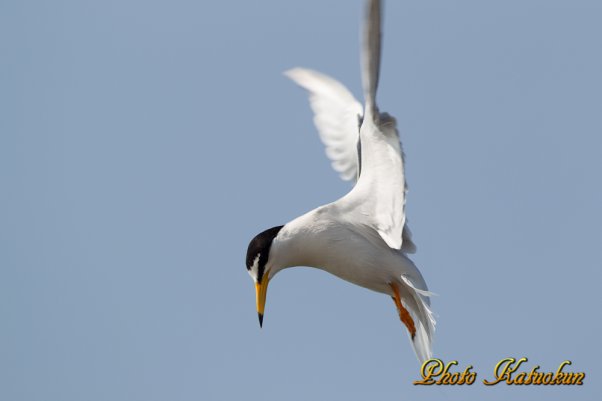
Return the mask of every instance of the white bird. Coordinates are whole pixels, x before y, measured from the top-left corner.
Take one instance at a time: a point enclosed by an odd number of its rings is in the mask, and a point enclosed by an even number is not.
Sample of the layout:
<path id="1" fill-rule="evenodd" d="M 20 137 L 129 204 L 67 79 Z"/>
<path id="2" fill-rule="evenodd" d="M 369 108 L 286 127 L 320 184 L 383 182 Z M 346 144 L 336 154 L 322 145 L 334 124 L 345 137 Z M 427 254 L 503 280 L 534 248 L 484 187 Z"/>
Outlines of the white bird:
<path id="1" fill-rule="evenodd" d="M 308 266 L 324 270 L 351 283 L 392 296 L 401 320 L 406 327 L 418 360 L 424 361 L 431 358 L 435 321 L 430 308 L 430 293 L 420 272 L 406 254 L 416 251 L 405 218 L 406 187 L 403 154 L 394 118 L 385 113 L 380 113 L 375 102 L 379 74 L 381 31 L 381 8 L 379 0 L 369 0 L 367 5 L 362 44 L 362 77 L 365 102 L 364 108 L 343 85 L 334 79 L 314 71 L 298 68 L 286 72 L 287 76 L 308 91 L 315 124 L 334 168 L 346 181 L 356 177 L 357 182 L 350 192 L 335 202 L 317 208 L 284 225 L 271 228 L 257 235 L 249 244 L 246 261 L 247 270 L 255 282 L 257 308 L 260 324 L 262 325 L 268 284 L 275 274 L 287 267 Z"/>

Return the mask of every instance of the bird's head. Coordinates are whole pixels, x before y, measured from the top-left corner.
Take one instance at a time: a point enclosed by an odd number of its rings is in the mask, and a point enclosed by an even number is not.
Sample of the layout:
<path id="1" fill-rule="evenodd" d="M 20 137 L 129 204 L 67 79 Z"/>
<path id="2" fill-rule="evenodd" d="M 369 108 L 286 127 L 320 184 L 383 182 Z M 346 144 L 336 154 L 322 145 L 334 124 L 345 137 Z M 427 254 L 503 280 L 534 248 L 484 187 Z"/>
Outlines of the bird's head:
<path id="1" fill-rule="evenodd" d="M 276 268 L 270 259 L 270 252 L 274 238 L 276 237 L 283 226 L 277 226 L 261 232 L 250 241 L 246 258 L 246 266 L 249 273 L 255 282 L 257 310 L 259 319 L 260 326 L 262 326 L 267 290 L 269 281 L 277 271 Z"/>

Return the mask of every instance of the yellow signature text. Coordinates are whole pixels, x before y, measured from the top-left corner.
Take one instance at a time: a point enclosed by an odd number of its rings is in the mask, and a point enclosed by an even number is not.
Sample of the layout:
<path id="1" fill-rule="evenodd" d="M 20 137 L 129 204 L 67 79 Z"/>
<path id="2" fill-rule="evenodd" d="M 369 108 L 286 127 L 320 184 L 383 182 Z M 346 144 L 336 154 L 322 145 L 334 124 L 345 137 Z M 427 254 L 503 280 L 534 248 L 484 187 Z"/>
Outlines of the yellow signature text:
<path id="1" fill-rule="evenodd" d="M 440 359 L 433 358 L 424 362 L 421 368 L 421 372 L 422 380 L 413 381 L 415 385 L 471 385 L 475 382 L 477 375 L 476 371 L 471 373 L 472 365 L 470 365 L 460 372 L 458 371 L 452 372 L 451 367 L 458 365 L 458 361 L 451 361 L 446 364 Z"/>
<path id="2" fill-rule="evenodd" d="M 561 363 L 555 372 L 539 372 L 540 366 L 536 365 L 528 372 L 525 371 L 519 372 L 519 369 L 523 363 L 527 362 L 528 358 L 524 357 L 517 360 L 514 358 L 505 358 L 498 362 L 494 369 L 494 379 L 490 380 L 483 380 L 483 384 L 490 386 L 503 382 L 509 385 L 582 385 L 585 377 L 585 372 L 564 372 L 563 369 L 568 365 L 572 365 L 571 361 L 566 360 Z"/>

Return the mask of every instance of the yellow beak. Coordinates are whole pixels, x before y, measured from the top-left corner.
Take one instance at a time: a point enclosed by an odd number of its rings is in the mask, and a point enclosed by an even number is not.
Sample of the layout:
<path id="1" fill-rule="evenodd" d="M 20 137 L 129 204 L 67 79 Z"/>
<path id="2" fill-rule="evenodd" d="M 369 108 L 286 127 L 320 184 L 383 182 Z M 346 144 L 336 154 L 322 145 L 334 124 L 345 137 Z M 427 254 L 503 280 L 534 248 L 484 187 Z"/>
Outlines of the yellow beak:
<path id="1" fill-rule="evenodd" d="M 261 282 L 256 282 L 255 287 L 256 285 L 256 296 L 257 310 L 259 319 L 260 327 L 262 327 L 264 310 L 265 306 L 268 285 L 269 281 L 267 273 L 263 275 Z"/>

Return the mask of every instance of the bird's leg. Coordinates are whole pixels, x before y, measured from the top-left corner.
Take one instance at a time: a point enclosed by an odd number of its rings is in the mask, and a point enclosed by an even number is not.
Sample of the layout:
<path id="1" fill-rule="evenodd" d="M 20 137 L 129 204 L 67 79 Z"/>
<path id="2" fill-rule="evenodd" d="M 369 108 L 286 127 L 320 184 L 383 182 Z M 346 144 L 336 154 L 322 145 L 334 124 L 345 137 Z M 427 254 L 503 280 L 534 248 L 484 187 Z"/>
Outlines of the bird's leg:
<path id="1" fill-rule="evenodd" d="M 406 308 L 402 305 L 401 300 L 398 289 L 396 285 L 390 282 L 390 286 L 393 292 L 393 296 L 392 297 L 394 301 L 398 311 L 400 319 L 407 328 L 411 336 L 412 340 L 414 339 L 416 332 L 415 324 L 411 316 Z"/>

